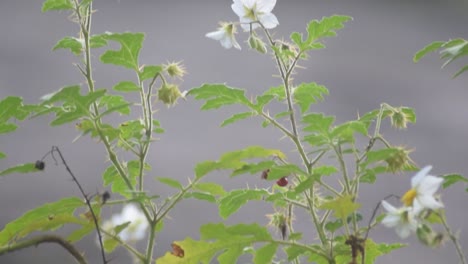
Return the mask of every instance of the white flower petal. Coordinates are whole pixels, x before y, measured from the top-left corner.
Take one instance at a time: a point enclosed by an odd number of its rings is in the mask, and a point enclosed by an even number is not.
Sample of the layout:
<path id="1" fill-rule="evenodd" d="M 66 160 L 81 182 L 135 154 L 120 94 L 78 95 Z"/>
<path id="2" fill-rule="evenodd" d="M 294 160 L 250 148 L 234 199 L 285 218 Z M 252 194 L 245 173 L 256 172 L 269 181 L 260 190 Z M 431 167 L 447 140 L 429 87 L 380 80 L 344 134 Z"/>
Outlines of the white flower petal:
<path id="1" fill-rule="evenodd" d="M 440 186 L 443 181 L 443 179 L 438 177 L 428 175 L 422 179 L 416 187 L 417 192 L 419 193 L 423 193 L 427 195 L 434 195 L 434 194 Z"/>
<path id="2" fill-rule="evenodd" d="M 221 31 L 216 31 L 207 33 L 205 36 L 212 39 L 220 41 L 218 40 L 220 40 L 225 37 L 226 34 L 225 31 L 223 31 L 219 30 Z"/>
<path id="3" fill-rule="evenodd" d="M 244 31 L 250 31 L 251 24 L 252 26 L 252 30 L 253 30 L 259 27 L 259 25 L 258 23 L 254 23 L 250 24 L 248 23 L 254 22 L 250 19 L 245 17 L 241 17 L 240 20 L 240 24 Z"/>
<path id="4" fill-rule="evenodd" d="M 259 12 L 266 13 L 270 13 L 273 9 L 276 4 L 276 0 L 258 0 L 257 3 L 257 9 Z"/>
<path id="5" fill-rule="evenodd" d="M 419 195 L 421 196 L 417 196 L 416 199 L 423 208 L 428 208 L 434 210 L 438 209 L 443 207 L 443 204 L 438 201 L 431 195 Z"/>
<path id="6" fill-rule="evenodd" d="M 412 177 L 411 182 L 412 187 L 414 188 L 421 182 L 424 177 L 426 177 L 429 172 L 432 168 L 433 167 L 429 165 L 420 170 L 416 175 Z"/>
<path id="7" fill-rule="evenodd" d="M 395 230 L 398 236 L 403 239 L 407 238 L 411 233 L 412 231 L 410 226 L 409 225 L 405 225 L 398 228 L 395 229 Z"/>
<path id="8" fill-rule="evenodd" d="M 243 6 L 244 6 L 249 9 L 253 9 L 255 7 L 257 10 L 258 8 L 258 0 L 242 0 Z"/>
<path id="9" fill-rule="evenodd" d="M 388 214 L 382 220 L 382 224 L 390 228 L 395 227 L 399 224 L 401 216 L 400 215 Z"/>
<path id="10" fill-rule="evenodd" d="M 394 213 L 398 211 L 399 210 L 392 205 L 386 201 L 384 200 L 382 200 L 381 203 L 385 210 L 391 213 Z"/>
<path id="11" fill-rule="evenodd" d="M 221 44 L 224 48 L 229 49 L 233 46 L 233 44 L 230 38 L 226 36 L 225 37 L 219 40 Z"/>
<path id="12" fill-rule="evenodd" d="M 242 1 L 240 0 L 234 0 L 233 4 L 231 6 L 232 10 L 240 17 L 244 17 L 246 15 L 244 6 Z"/>
<path id="13" fill-rule="evenodd" d="M 259 17 L 259 21 L 263 24 L 265 28 L 270 29 L 275 28 L 279 23 L 276 16 L 274 14 L 270 13 L 267 13 L 260 16 Z"/>

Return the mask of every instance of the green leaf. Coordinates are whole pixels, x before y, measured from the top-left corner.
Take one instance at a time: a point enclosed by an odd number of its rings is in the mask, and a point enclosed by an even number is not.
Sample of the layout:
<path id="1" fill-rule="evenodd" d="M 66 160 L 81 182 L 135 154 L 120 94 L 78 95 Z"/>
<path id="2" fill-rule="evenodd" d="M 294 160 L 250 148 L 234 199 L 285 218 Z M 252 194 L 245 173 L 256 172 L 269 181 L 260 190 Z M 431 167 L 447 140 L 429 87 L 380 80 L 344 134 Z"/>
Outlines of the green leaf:
<path id="1" fill-rule="evenodd" d="M 109 50 L 100 56 L 100 60 L 104 63 L 108 64 L 112 64 L 125 67 L 139 72 L 139 67 L 138 60 L 139 54 L 144 38 L 144 33 L 120 33 L 122 34 L 108 32 L 108 33 L 101 35 L 104 39 L 118 42 L 121 46 L 120 50 Z"/>
<path id="2" fill-rule="evenodd" d="M 272 156 L 276 156 L 282 159 L 286 159 L 286 157 L 280 150 L 270 149 L 266 149 L 260 146 L 251 146 L 244 149 L 237 151 L 229 152 L 222 155 L 219 161 L 207 161 L 197 164 L 195 170 L 196 177 L 200 178 L 212 171 L 219 169 L 230 169 L 235 170 L 242 169 L 247 163 L 243 160 L 258 158 L 267 158 Z M 235 172 L 231 176 L 236 174 Z"/>
<path id="3" fill-rule="evenodd" d="M 415 63 L 419 61 L 420 59 L 426 55 L 431 52 L 433 52 L 442 47 L 444 43 L 443 41 L 435 41 L 427 45 L 422 49 L 420 50 L 414 55 L 413 60 Z"/>
<path id="4" fill-rule="evenodd" d="M 39 171 L 39 170 L 35 168 L 35 163 L 25 163 L 27 164 L 22 164 L 12 167 L 9 168 L 0 172 L 0 176 L 2 176 L 13 173 L 26 173 L 35 172 Z"/>
<path id="5" fill-rule="evenodd" d="M 251 200 L 261 200 L 264 196 L 268 195 L 268 191 L 259 189 L 259 190 L 240 189 L 238 190 L 234 190 L 228 193 L 220 199 L 219 204 L 219 215 L 224 219 L 225 219 L 237 211 L 240 207 L 246 203 Z"/>
<path id="6" fill-rule="evenodd" d="M 244 90 L 229 87 L 224 84 L 205 84 L 200 87 L 191 89 L 188 93 L 188 95 L 192 95 L 195 99 L 200 100 L 206 100 L 205 104 L 200 108 L 203 110 L 215 109 L 219 108 L 223 106 L 234 104 L 240 104 L 245 105 L 249 107 L 253 107 L 253 104 L 246 98 L 244 94 Z"/>
<path id="7" fill-rule="evenodd" d="M 111 192 L 117 193 L 127 198 L 132 198 L 132 189 L 128 186 L 124 180 L 113 166 L 110 166 L 104 171 L 103 176 L 103 186 L 112 185 Z M 140 166 L 140 162 L 136 160 L 129 161 L 124 167 L 127 171 L 126 174 L 133 188 L 135 187 L 139 173 Z M 149 170 L 150 166 L 147 164 L 145 164 L 143 170 Z"/>
<path id="8" fill-rule="evenodd" d="M 255 256 L 253 260 L 254 263 L 257 264 L 272 263 L 274 257 L 278 247 L 278 244 L 274 243 L 269 243 L 262 247 L 257 250 L 256 251 Z"/>
<path id="9" fill-rule="evenodd" d="M 185 193 L 187 194 L 183 197 L 186 198 L 190 198 L 192 197 L 199 200 L 211 202 L 209 203 L 216 203 L 216 198 L 212 195 L 208 193 L 202 192 L 188 192 L 190 193 Z"/>
<path id="10" fill-rule="evenodd" d="M 10 123 L 2 123 L 4 124 L 0 124 L 0 134 L 3 134 L 15 131 L 16 130 L 18 126 L 16 124 Z"/>
<path id="11" fill-rule="evenodd" d="M 45 0 L 47 1 L 43 2 L 42 8 L 42 12 L 45 12 L 55 10 L 66 10 L 75 8 L 71 0 Z"/>
<path id="12" fill-rule="evenodd" d="M 72 53 L 76 55 L 80 55 L 83 49 L 84 41 L 77 38 L 71 37 L 66 37 L 57 42 L 57 43 L 53 48 L 52 50 L 54 51 L 58 49 L 69 49 Z"/>
<path id="13" fill-rule="evenodd" d="M 163 70 L 162 66 L 156 65 L 146 65 L 148 66 L 144 66 L 142 70 L 139 73 L 139 77 L 141 81 L 154 78 L 155 76 Z"/>
<path id="14" fill-rule="evenodd" d="M 255 224 L 245 225 L 247 224 L 241 224 L 233 226 L 226 226 L 223 224 L 206 224 L 200 228 L 201 237 L 202 241 L 196 241 L 190 238 L 180 241 L 175 241 L 173 244 L 180 248 L 183 252 L 183 256 L 177 256 L 169 252 L 162 257 L 156 260 L 156 264 L 206 264 L 213 263 L 213 259 L 218 255 L 216 263 L 225 264 L 233 264 L 237 263 L 240 256 L 246 253 L 245 249 L 256 243 L 262 243 L 272 240 L 271 236 L 266 228 Z M 271 255 L 272 248 L 266 248 L 262 251 Z"/>
<path id="15" fill-rule="evenodd" d="M 445 189 L 454 184 L 458 182 L 462 182 L 467 183 L 468 181 L 468 179 L 459 174 L 449 174 L 447 175 L 442 175 L 443 180 L 442 187 L 444 189 Z"/>
<path id="16" fill-rule="evenodd" d="M 292 174 L 301 175 L 307 175 L 307 173 L 299 168 L 297 165 L 293 164 L 284 164 L 282 165 L 277 165 L 273 166 L 270 168 L 270 172 L 268 174 L 268 180 L 276 180 L 286 176 L 288 176 Z"/>
<path id="17" fill-rule="evenodd" d="M 228 126 L 226 125 L 231 124 L 237 122 L 237 121 L 245 119 L 250 117 L 255 116 L 255 113 L 251 112 L 245 112 L 241 113 L 235 114 L 234 115 L 227 119 L 222 122 L 221 127 Z"/>
<path id="18" fill-rule="evenodd" d="M 335 117 L 333 116 L 324 116 L 323 114 L 319 113 L 314 113 L 303 116 L 302 122 L 306 125 L 304 129 L 304 131 L 310 132 L 314 132 L 327 133 L 329 130 L 335 119 Z"/>
<path id="19" fill-rule="evenodd" d="M 22 238 L 35 231 L 43 231 L 54 230 L 68 223 L 82 224 L 83 220 L 80 220 L 73 215 L 75 210 L 80 207 L 85 206 L 81 198 L 73 197 L 69 197 L 52 203 L 48 203 L 29 211 L 20 217 L 8 223 L 0 233 L 0 246 L 4 246 L 18 239 Z"/>
<path id="20" fill-rule="evenodd" d="M 124 97 L 117 95 L 104 95 L 99 101 L 99 107 L 105 107 L 106 111 L 102 112 L 99 116 L 101 117 L 112 113 L 115 112 L 126 115 L 130 114 L 130 106 L 131 104 L 124 99 Z"/>
<path id="21" fill-rule="evenodd" d="M 458 77 L 458 76 L 466 71 L 468 71 L 468 65 L 463 66 L 459 71 L 458 71 L 454 74 L 452 78 L 454 78 Z"/>
<path id="22" fill-rule="evenodd" d="M 2 159 L 6 157 L 6 154 L 2 152 L 0 152 L 0 159 Z"/>
<path id="23" fill-rule="evenodd" d="M 140 87 L 135 84 L 134 82 L 128 81 L 122 81 L 113 87 L 113 88 L 115 91 L 124 92 L 136 92 L 140 91 Z"/>
<path id="24" fill-rule="evenodd" d="M 324 99 L 324 95 L 328 95 L 329 93 L 326 87 L 313 82 L 314 83 L 302 83 L 297 87 L 293 91 L 293 97 L 295 101 L 300 107 L 302 113 L 306 112 L 309 109 L 310 105 L 315 103 Z"/>
<path id="25" fill-rule="evenodd" d="M 22 103 L 22 98 L 20 97 L 13 96 L 9 96 L 0 101 L 0 124 L 3 123 L 7 122 L 10 118 L 14 118 L 19 120 L 23 120 L 28 116 L 30 111 L 28 111 Z"/>
<path id="26" fill-rule="evenodd" d="M 298 194 L 304 192 L 305 190 L 309 190 L 314 184 L 316 180 L 314 177 L 309 177 L 305 180 L 301 182 L 294 188 L 294 192 Z"/>
<path id="27" fill-rule="evenodd" d="M 353 201 L 352 197 L 349 195 L 344 196 L 338 197 L 333 200 L 325 202 L 318 207 L 321 209 L 333 210 L 334 214 L 335 217 L 344 221 L 345 221 L 347 216 L 354 212 L 361 207 L 361 205 L 354 202 Z"/>
<path id="28" fill-rule="evenodd" d="M 95 223 L 89 223 L 91 224 L 84 225 L 80 228 L 76 230 L 75 230 L 67 236 L 67 241 L 74 243 L 80 240 L 87 235 L 96 230 L 94 224 Z"/>
<path id="29" fill-rule="evenodd" d="M 250 174 L 257 174 L 262 172 L 276 165 L 276 163 L 272 160 L 266 160 L 256 163 L 251 163 L 245 164 L 241 167 L 233 171 L 230 176 L 232 177 L 249 173 Z"/>
<path id="30" fill-rule="evenodd" d="M 331 37 L 336 36 L 336 31 L 344 27 L 344 23 L 348 21 L 352 20 L 352 18 L 348 16 L 335 15 L 328 17 L 323 17 L 321 21 L 314 20 L 308 23 L 307 30 L 308 34 L 307 43 L 311 43 L 321 38 L 327 37 Z"/>
<path id="31" fill-rule="evenodd" d="M 164 184 L 168 185 L 169 186 L 177 189 L 182 190 L 183 188 L 182 184 L 178 181 L 174 179 L 171 178 L 159 177 L 158 176 L 157 180 Z"/>
<path id="32" fill-rule="evenodd" d="M 337 219 L 334 221 L 330 221 L 325 224 L 325 229 L 333 233 L 343 226 L 343 220 L 341 219 Z"/>
<path id="33" fill-rule="evenodd" d="M 397 249 L 401 248 L 406 245 L 398 243 L 390 244 L 376 244 L 372 239 L 367 239 L 365 243 L 365 264 L 371 264 L 376 263 L 376 259 L 380 256 L 387 254 Z M 348 251 L 345 255 L 344 251 L 343 253 L 336 257 L 336 263 L 349 263 L 351 260 L 351 255 Z M 357 259 L 360 264 L 360 254 Z"/>
<path id="34" fill-rule="evenodd" d="M 226 194 L 226 192 L 223 187 L 223 186 L 212 182 L 208 182 L 206 183 L 198 183 L 194 185 L 193 184 L 193 189 L 205 192 L 215 196 L 222 196 Z"/>
<path id="35" fill-rule="evenodd" d="M 56 92 L 46 95 L 42 97 L 43 102 L 42 105 L 52 105 L 57 102 L 63 101 L 63 107 L 55 109 L 56 119 L 51 122 L 52 126 L 59 125 L 74 121 L 82 117 L 89 116 L 91 115 L 89 111 L 91 105 L 98 99 L 104 95 L 106 91 L 103 89 L 94 91 L 87 94 L 83 96 L 80 93 L 80 87 L 76 85 L 74 86 L 68 86 L 63 88 Z"/>
<path id="36" fill-rule="evenodd" d="M 98 48 L 103 47 L 107 45 L 107 41 L 104 37 L 103 38 L 104 34 L 97 34 L 99 35 L 95 35 L 91 36 L 90 41 L 90 47 L 93 48 Z"/>

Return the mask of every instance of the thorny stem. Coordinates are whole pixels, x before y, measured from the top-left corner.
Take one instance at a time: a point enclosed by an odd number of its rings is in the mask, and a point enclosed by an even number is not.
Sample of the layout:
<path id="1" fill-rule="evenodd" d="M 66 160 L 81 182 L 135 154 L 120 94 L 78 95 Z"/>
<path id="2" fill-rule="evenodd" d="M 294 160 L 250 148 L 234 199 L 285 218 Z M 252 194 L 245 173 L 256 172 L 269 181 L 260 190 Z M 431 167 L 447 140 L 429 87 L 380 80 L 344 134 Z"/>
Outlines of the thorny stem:
<path id="1" fill-rule="evenodd" d="M 55 243 L 61 246 L 71 254 L 79 264 L 87 264 L 87 262 L 84 258 L 82 254 L 75 248 L 73 244 L 59 236 L 53 235 L 41 235 L 36 237 L 23 241 L 4 247 L 0 248 L 0 255 L 1 255 L 30 247 L 39 245 L 43 243 Z"/>
<path id="2" fill-rule="evenodd" d="M 120 245 L 124 247 L 138 258 L 140 261 L 144 261 L 145 257 L 144 255 L 139 252 L 133 247 L 128 244 L 122 240 L 120 239 L 118 235 L 113 235 L 112 233 L 105 231 L 107 230 L 102 229 L 101 232 L 106 235 L 119 242 Z"/>
<path id="3" fill-rule="evenodd" d="M 98 221 L 98 218 L 95 213 L 92 206 L 90 201 L 84 190 L 76 177 L 71 170 L 61 152 L 59 148 L 55 146 L 53 146 L 51 151 L 50 152 L 51 156 L 55 151 L 59 156 L 61 161 L 68 173 L 69 173 L 73 180 L 76 184 L 81 194 L 84 198 L 92 217 L 97 233 L 100 246 L 101 253 L 102 259 L 104 264 L 108 263 L 107 262 L 104 249 L 102 234 L 101 234 Z"/>
<path id="4" fill-rule="evenodd" d="M 450 239 L 453 243 L 455 247 L 461 263 L 464 264 L 466 264 L 466 258 L 463 252 L 463 250 L 456 235 L 453 232 L 449 226 L 446 220 L 445 216 L 437 212 L 436 214 L 438 215 L 445 229 L 448 234 Z"/>

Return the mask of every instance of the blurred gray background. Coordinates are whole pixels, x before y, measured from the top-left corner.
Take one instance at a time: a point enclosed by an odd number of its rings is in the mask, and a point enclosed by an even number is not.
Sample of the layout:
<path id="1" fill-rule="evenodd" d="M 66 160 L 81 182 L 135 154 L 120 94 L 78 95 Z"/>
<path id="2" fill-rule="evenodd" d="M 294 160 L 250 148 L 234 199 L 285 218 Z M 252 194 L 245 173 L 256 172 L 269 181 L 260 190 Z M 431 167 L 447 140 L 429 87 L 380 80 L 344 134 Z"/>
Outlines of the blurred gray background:
<path id="1" fill-rule="evenodd" d="M 276 37 L 288 37 L 291 31 L 304 32 L 308 21 L 335 14 L 349 15 L 355 18 L 335 37 L 326 40 L 327 49 L 314 52 L 296 77 L 297 82 L 315 81 L 326 86 L 331 92 L 324 102 L 314 106 L 314 110 L 337 116 L 337 122 L 343 122 L 378 107 L 383 101 L 392 105 L 415 107 L 418 122 L 402 132 L 395 131 L 386 123 L 382 130 L 392 143 L 414 148 L 413 159 L 420 166 L 433 164 L 433 174 L 460 173 L 468 176 L 468 73 L 451 80 L 460 63 L 441 70 L 441 63 L 435 53 L 415 65 L 411 59 L 415 52 L 432 41 L 461 37 L 468 38 L 468 1 L 458 0 L 437 1 L 419 0 L 394 1 L 386 0 L 287 0 L 279 0 L 273 12 L 281 24 L 275 29 Z M 278 85 L 279 79 L 271 77 L 276 73 L 270 56 L 262 56 L 247 49 L 245 33 L 237 37 L 244 50 L 226 50 L 218 43 L 203 36 L 216 29 L 218 21 L 238 21 L 230 6 L 231 0 L 217 1 L 153 1 L 107 0 L 95 2 L 94 33 L 132 31 L 146 32 L 146 38 L 141 55 L 141 64 L 155 64 L 183 60 L 189 73 L 181 85 L 182 90 L 193 88 L 205 82 L 225 82 L 230 86 L 245 88 L 249 96 L 258 94 L 271 86 Z M 10 95 L 22 96 L 26 103 L 37 103 L 39 97 L 70 84 L 85 83 L 73 63 L 79 59 L 65 51 L 51 52 L 55 42 L 67 35 L 75 36 L 78 29 L 68 18 L 68 12 L 40 13 L 42 1 L 2 0 L 0 4 L 0 98 Z M 259 119 L 248 120 L 220 129 L 220 122 L 241 108 L 232 107 L 212 112 L 199 112 L 200 103 L 190 99 L 168 109 L 159 103 L 155 116 L 167 131 L 153 147 L 149 158 L 154 170 L 148 175 L 146 187 L 152 194 L 169 195 L 172 191 L 152 180 L 157 176 L 174 177 L 184 182 L 192 176 L 194 164 L 209 159 L 217 159 L 222 153 L 254 144 L 272 148 L 280 148 L 294 160 L 298 160 L 289 141 L 280 139 L 280 134 L 271 128 L 261 128 Z M 54 145 L 60 147 L 71 168 L 89 193 L 104 189 L 100 175 L 108 165 L 103 147 L 87 137 L 72 143 L 77 134 L 72 124 L 54 128 L 48 127 L 51 117 L 42 117 L 21 123 L 21 128 L 15 133 L 1 136 L 0 148 L 9 156 L 0 161 L 0 171 L 12 165 L 38 160 Z M 63 168 L 49 163 L 45 172 L 23 175 L 10 175 L 0 179 L 0 227 L 40 204 L 79 194 Z M 176 207 L 165 224 L 165 230 L 157 237 L 156 255 L 160 256 L 170 249 L 171 242 L 190 236 L 197 238 L 199 226 L 204 223 L 221 221 L 214 205 L 187 199 Z M 388 256 L 380 258 L 376 263 L 458 263 L 455 251 L 450 242 L 438 249 L 429 249 L 419 244 L 414 236 L 404 241 L 411 245 Z M 409 188 L 410 174 L 384 175 L 373 186 L 363 186 L 360 200 L 363 204 L 362 213 L 367 218 L 379 200 L 391 193 L 400 195 Z M 453 229 L 459 231 L 463 248 L 468 249 L 468 235 L 466 225 L 468 196 L 460 184 L 443 192 L 442 197 Z M 56 245 L 42 245 L 0 257 L 0 263 L 72 263 L 72 259 Z M 114 66 L 95 63 L 94 70 L 97 87 L 110 88 L 117 82 L 134 78 L 130 72 Z M 263 202 L 253 202 L 228 219 L 228 223 L 251 222 L 268 223 L 264 215 L 274 210 Z M 258 180 L 259 176 L 246 175 L 229 180 L 227 172 L 211 173 L 208 179 L 223 183 L 227 189 L 248 186 L 268 187 L 271 183 Z M 77 244 L 92 263 L 99 263 L 99 254 L 93 235 Z M 375 241 L 400 242 L 393 230 L 378 226 L 370 235 Z M 309 218 L 298 210 L 295 225 L 301 230 L 306 230 L 310 240 L 315 236 L 309 227 Z M 114 263 L 130 263 L 124 250 L 117 250 L 111 257 Z M 107 208 L 106 214 L 119 213 L 121 207 Z M 101 50 L 93 56 L 96 62 Z"/>

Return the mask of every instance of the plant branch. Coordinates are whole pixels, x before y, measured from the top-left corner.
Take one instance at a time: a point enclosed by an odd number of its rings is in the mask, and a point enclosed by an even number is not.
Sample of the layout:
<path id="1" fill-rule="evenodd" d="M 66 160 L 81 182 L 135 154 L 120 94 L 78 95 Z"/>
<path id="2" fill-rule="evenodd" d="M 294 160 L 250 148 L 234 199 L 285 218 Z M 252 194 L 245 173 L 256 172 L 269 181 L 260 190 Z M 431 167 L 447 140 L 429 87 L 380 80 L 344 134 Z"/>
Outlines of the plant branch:
<path id="1" fill-rule="evenodd" d="M 444 215 L 443 215 L 438 212 L 435 213 L 438 215 L 441 220 L 442 224 L 444 227 L 449 236 L 450 239 L 453 243 L 455 247 L 461 263 L 464 264 L 466 264 L 466 258 L 463 252 L 463 250 L 456 235 L 453 232 L 449 226 Z"/>
<path id="2" fill-rule="evenodd" d="M 73 244 L 70 243 L 61 237 L 60 236 L 50 235 L 42 235 L 23 241 L 14 244 L 9 246 L 0 248 L 0 255 L 1 255 L 34 246 L 38 247 L 37 246 L 43 243 L 55 243 L 61 246 L 71 254 L 79 264 L 87 264 L 87 262 L 84 258 L 82 254 L 75 248 Z"/>

